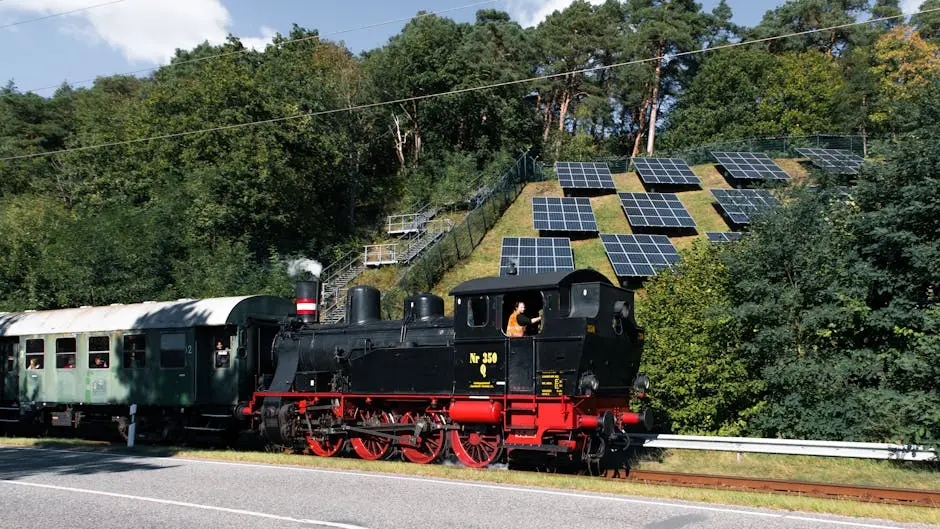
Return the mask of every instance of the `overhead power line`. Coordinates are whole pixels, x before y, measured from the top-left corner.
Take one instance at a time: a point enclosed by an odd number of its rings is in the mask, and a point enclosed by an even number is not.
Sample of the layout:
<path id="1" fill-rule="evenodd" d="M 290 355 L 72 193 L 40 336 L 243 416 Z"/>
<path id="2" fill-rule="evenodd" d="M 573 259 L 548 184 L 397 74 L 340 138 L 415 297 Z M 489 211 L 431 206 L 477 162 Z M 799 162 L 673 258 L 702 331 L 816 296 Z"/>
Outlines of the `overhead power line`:
<path id="1" fill-rule="evenodd" d="M 125 2 L 127 0 L 112 0 L 112 1 L 96 4 L 74 9 L 55 13 L 31 19 L 26 19 L 3 25 L 0 25 L 0 29 L 3 29 L 26 24 L 62 16 L 75 13 Z"/>
<path id="2" fill-rule="evenodd" d="M 277 44 L 285 45 L 312 40 L 325 38 L 347 33 L 364 30 L 400 22 L 406 22 L 413 19 L 427 17 L 494 3 L 499 0 L 484 0 L 443 10 L 416 15 L 412 17 L 404 17 L 341 30 L 323 34 L 287 40 Z M 152 71 L 163 68 L 167 68 L 224 57 L 248 53 L 251 49 L 238 50 L 172 62 L 162 66 L 156 66 L 112 74 L 110 75 L 133 75 Z M 61 84 L 52 85 L 26 90 L 26 92 L 37 92 L 59 88 Z M 74 85 L 81 85 L 95 81 L 97 77 L 72 82 L 67 84 Z"/>
<path id="3" fill-rule="evenodd" d="M 260 125 L 284 122 L 293 120 L 355 111 L 410 102 L 433 99 L 472 92 L 479 91 L 578 74 L 609 70 L 620 67 L 670 59 L 743 46 L 768 42 L 890 20 L 908 16 L 901 14 L 820 28 L 708 47 L 701 49 L 662 55 L 644 59 L 638 59 L 611 64 L 531 77 L 515 80 L 442 92 L 320 111 L 301 113 L 275 118 L 220 126 L 113 142 L 0 158 L 0 162 L 43 157 L 66 153 L 83 151 L 184 137 L 199 134 L 237 129 Z M 916 15 L 940 11 L 940 8 L 933 8 L 909 14 Z"/>

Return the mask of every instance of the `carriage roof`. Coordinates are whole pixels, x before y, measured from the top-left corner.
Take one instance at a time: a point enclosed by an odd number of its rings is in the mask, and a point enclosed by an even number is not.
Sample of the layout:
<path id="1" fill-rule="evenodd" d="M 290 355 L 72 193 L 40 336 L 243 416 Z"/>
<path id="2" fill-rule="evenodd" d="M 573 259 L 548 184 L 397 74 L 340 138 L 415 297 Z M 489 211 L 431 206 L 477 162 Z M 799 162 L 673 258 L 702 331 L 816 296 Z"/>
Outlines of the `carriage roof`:
<path id="1" fill-rule="evenodd" d="M 293 305 L 289 300 L 274 296 L 241 296 L 203 299 L 183 299 L 175 301 L 142 303 L 9 313 L 0 313 L 0 336 L 17 336 L 64 333 L 101 332 L 158 328 L 184 328 L 202 326 L 242 325 L 248 318 L 274 320 L 280 320 L 293 311 Z"/>

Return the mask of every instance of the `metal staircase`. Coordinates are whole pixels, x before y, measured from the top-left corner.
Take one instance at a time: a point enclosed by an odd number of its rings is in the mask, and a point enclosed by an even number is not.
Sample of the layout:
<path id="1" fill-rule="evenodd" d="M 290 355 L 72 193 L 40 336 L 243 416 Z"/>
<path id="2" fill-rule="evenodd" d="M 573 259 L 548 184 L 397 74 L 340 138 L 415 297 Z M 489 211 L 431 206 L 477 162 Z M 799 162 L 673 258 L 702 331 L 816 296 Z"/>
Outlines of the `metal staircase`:
<path id="1" fill-rule="evenodd" d="M 362 253 L 350 251 L 324 270 L 322 274 L 322 292 L 319 302 L 320 322 L 325 323 L 340 323 L 345 317 L 345 303 L 348 286 L 365 268 Z"/>

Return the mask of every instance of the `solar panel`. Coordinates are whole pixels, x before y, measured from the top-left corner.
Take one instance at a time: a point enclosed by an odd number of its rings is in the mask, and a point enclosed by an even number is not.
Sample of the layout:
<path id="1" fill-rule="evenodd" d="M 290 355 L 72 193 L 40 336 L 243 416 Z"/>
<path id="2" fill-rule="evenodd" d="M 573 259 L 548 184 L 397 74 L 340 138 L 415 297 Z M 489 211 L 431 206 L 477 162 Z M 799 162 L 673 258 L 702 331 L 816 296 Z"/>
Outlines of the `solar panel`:
<path id="1" fill-rule="evenodd" d="M 679 260 L 679 255 L 667 236 L 661 235 L 600 234 L 600 237 L 617 277 L 649 277 L 664 269 L 671 268 L 672 264 Z"/>
<path id="2" fill-rule="evenodd" d="M 711 243 L 723 243 L 736 241 L 740 239 L 743 234 L 739 232 L 706 232 L 706 235 Z"/>
<path id="3" fill-rule="evenodd" d="M 766 190 L 711 189 L 710 191 L 717 201 L 720 207 L 733 223 L 740 224 L 750 223 L 750 216 L 761 210 L 776 206 L 779 202 Z"/>
<path id="4" fill-rule="evenodd" d="M 676 194 L 623 192 L 618 194 L 622 206 L 631 226 L 638 227 L 695 228 L 695 222 L 681 202 Z"/>
<path id="5" fill-rule="evenodd" d="M 600 162 L 555 162 L 555 169 L 560 185 L 563 189 L 615 189 L 614 182 L 609 168 L 606 163 Z"/>
<path id="6" fill-rule="evenodd" d="M 791 177 L 784 171 L 764 153 L 738 152 L 712 152 L 711 154 L 731 178 L 742 180 L 759 180 L 763 179 L 780 180 L 786 180 Z"/>
<path id="7" fill-rule="evenodd" d="M 503 237 L 499 272 L 500 276 L 510 275 L 510 270 L 514 265 L 515 275 L 526 276 L 555 271 L 574 271 L 574 261 L 569 239 L 562 237 Z"/>
<path id="8" fill-rule="evenodd" d="M 598 231 L 597 225 L 593 210 L 589 199 L 584 197 L 533 197 L 532 201 L 534 226 L 536 230 L 545 231 L 560 231 L 593 232 Z"/>
<path id="9" fill-rule="evenodd" d="M 700 185 L 700 180 L 683 160 L 674 158 L 632 158 L 633 165 L 642 182 L 650 184 L 696 185 Z"/>
<path id="10" fill-rule="evenodd" d="M 796 151 L 811 160 L 813 164 L 827 172 L 838 174 L 857 174 L 864 159 L 848 150 L 834 149 L 810 148 L 798 148 Z"/>

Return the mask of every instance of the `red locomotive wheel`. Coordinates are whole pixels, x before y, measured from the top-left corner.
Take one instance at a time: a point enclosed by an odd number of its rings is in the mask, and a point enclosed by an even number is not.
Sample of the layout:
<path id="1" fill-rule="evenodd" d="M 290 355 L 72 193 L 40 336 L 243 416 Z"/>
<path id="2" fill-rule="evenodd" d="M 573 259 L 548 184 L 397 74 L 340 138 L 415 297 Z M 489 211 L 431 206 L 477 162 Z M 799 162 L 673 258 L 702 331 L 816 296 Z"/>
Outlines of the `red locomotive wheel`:
<path id="1" fill-rule="evenodd" d="M 392 445 L 391 440 L 387 438 L 364 436 L 351 438 L 351 444 L 356 454 L 361 458 L 367 460 L 377 460 L 383 458 L 390 452 Z M 363 410 L 359 412 L 360 424 L 365 427 L 372 426 L 376 426 L 392 422 L 387 413 L 379 411 L 369 410 Z"/>
<path id="2" fill-rule="evenodd" d="M 337 454 L 343 446 L 343 438 L 340 436 L 332 436 L 319 440 L 313 438 L 308 435 L 306 438 L 308 445 L 313 453 L 318 456 L 325 457 L 331 457 Z"/>
<path id="3" fill-rule="evenodd" d="M 451 446 L 459 461 L 470 468 L 481 468 L 485 467 L 497 459 L 501 451 L 501 435 L 497 428 L 487 428 L 480 431 L 475 429 L 459 430 L 452 430 L 450 434 Z"/>
<path id="4" fill-rule="evenodd" d="M 441 454 L 445 445 L 445 430 L 439 430 L 419 437 L 415 443 L 418 446 L 410 446 L 402 445 L 401 450 L 404 457 L 411 462 L 421 464 L 426 464 L 431 463 L 437 460 Z M 400 422 L 408 424 L 416 423 L 415 416 L 409 411 L 401 418 Z M 439 425 L 443 423 L 442 419 L 437 414 L 433 414 L 428 417 L 435 423 Z M 413 438 L 413 433 L 405 433 L 400 436 L 410 440 Z"/>

